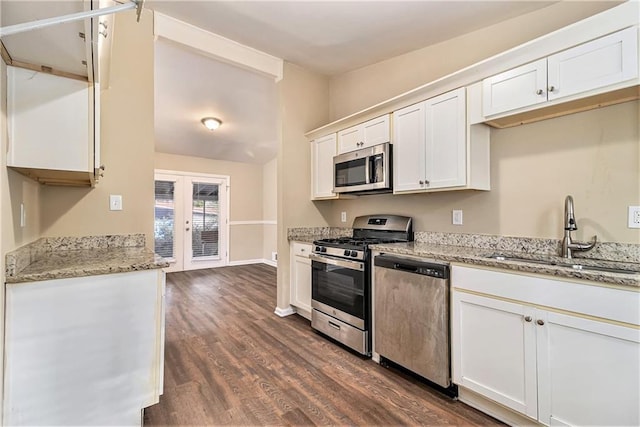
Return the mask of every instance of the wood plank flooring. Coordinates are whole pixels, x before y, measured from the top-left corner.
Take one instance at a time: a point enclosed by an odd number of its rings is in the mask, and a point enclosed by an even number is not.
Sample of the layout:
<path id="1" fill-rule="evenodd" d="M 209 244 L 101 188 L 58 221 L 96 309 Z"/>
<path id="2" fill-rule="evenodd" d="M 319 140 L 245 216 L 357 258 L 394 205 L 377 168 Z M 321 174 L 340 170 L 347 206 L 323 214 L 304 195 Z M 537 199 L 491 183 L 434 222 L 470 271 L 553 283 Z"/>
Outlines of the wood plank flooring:
<path id="1" fill-rule="evenodd" d="M 313 332 L 308 321 L 297 315 L 281 318 L 273 314 L 276 304 L 276 268 L 259 264 L 167 274 L 165 372 L 164 393 L 158 404 L 146 409 L 144 419 L 144 425 L 240 425 L 247 426 L 276 425 L 428 425 L 433 426 L 456 425 L 501 425 L 497 421 L 459 402 L 449 399 L 416 380 L 380 366 L 369 359 L 364 359 Z"/>

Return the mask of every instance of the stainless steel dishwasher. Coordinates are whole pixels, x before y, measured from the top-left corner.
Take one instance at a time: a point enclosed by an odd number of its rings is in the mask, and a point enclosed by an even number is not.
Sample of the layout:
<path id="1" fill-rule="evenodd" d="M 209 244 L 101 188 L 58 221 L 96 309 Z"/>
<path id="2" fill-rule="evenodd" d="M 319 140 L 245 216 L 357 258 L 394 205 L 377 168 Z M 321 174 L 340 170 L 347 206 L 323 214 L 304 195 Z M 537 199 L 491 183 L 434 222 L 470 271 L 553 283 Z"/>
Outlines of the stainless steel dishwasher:
<path id="1" fill-rule="evenodd" d="M 375 335 L 374 351 L 384 358 L 413 372 L 444 388 L 452 386 L 450 368 L 449 292 L 449 265 L 422 261 L 383 254 L 375 257 L 374 264 L 375 285 L 373 330 Z"/>

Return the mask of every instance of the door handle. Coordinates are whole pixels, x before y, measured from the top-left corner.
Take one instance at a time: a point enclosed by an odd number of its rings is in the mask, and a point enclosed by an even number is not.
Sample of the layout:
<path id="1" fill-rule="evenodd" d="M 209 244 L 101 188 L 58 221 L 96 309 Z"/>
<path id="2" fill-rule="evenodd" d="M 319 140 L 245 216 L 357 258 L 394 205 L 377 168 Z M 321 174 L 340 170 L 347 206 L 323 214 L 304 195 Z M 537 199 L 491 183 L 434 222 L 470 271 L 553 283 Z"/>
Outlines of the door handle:
<path id="1" fill-rule="evenodd" d="M 190 227 L 189 229 L 188 227 L 184 230 L 189 231 L 190 231 Z"/>
<path id="2" fill-rule="evenodd" d="M 333 328 L 337 330 L 340 330 L 340 326 L 330 321 L 328 321 L 328 325 Z"/>

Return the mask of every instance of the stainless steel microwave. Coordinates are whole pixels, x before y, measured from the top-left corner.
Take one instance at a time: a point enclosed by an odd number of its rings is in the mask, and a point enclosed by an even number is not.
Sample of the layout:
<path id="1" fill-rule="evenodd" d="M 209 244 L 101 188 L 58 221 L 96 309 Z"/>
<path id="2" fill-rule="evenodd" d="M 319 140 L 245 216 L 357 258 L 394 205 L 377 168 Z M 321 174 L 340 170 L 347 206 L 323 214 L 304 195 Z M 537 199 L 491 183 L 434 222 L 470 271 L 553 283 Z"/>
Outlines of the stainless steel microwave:
<path id="1" fill-rule="evenodd" d="M 380 193 L 392 191 L 392 175 L 391 171 L 392 159 L 392 146 L 389 142 L 349 152 L 335 156 L 333 160 L 334 166 L 334 193 Z"/>

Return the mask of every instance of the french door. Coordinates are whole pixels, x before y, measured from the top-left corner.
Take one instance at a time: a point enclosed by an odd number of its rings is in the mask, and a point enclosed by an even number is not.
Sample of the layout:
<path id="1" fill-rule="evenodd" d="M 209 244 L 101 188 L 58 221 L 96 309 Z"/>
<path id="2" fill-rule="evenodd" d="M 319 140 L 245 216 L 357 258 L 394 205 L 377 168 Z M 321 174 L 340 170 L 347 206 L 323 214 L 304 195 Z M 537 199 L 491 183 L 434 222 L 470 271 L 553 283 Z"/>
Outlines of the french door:
<path id="1" fill-rule="evenodd" d="M 200 175 L 196 176 L 156 172 L 155 180 L 155 252 L 169 260 L 170 266 L 166 271 L 180 271 L 224 266 L 228 264 L 228 177 L 222 176 Z"/>

